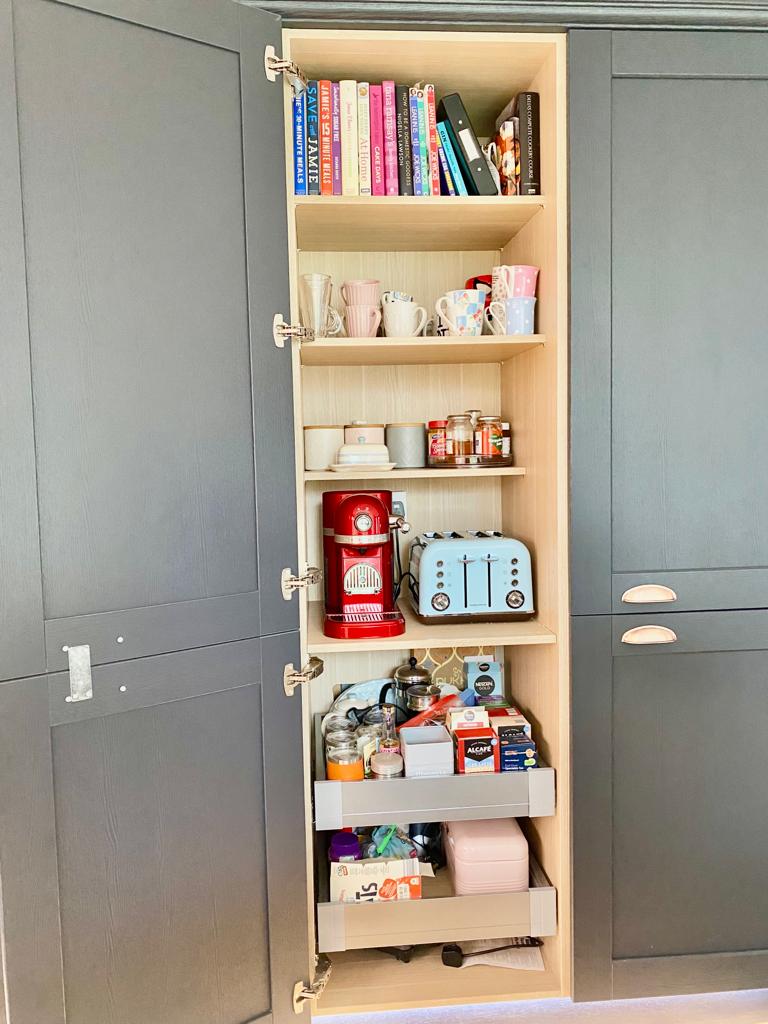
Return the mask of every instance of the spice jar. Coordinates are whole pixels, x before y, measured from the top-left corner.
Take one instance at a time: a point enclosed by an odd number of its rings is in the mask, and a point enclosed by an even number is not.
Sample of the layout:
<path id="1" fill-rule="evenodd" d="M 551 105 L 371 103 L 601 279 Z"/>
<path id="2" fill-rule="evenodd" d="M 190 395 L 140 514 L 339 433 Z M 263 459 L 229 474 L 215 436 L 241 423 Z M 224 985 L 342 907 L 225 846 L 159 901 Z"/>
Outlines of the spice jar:
<path id="1" fill-rule="evenodd" d="M 403 776 L 403 760 L 401 755 L 396 753 L 378 753 L 372 757 L 371 762 L 372 777 L 375 779 L 389 779 Z"/>
<path id="2" fill-rule="evenodd" d="M 449 415 L 446 431 L 446 456 L 450 459 L 463 458 L 472 454 L 473 444 L 473 434 L 471 417 L 466 414 Z"/>
<path id="3" fill-rule="evenodd" d="M 326 774 L 328 780 L 339 781 L 356 781 L 363 780 L 364 776 L 363 760 L 356 745 L 334 747 L 327 750 L 326 757 Z"/>
<path id="4" fill-rule="evenodd" d="M 501 458 L 503 438 L 501 418 L 497 416 L 481 416 L 478 420 L 477 428 L 475 434 L 475 453 L 486 458 Z"/>
<path id="5" fill-rule="evenodd" d="M 502 430 L 502 457 L 506 460 L 510 460 L 512 456 L 512 441 L 511 424 L 503 420 L 501 424 Z"/>
<path id="6" fill-rule="evenodd" d="M 438 464 L 444 460 L 446 455 L 447 420 L 435 420 L 428 423 L 427 445 L 428 453 L 428 461 L 430 465 Z"/>
<path id="7" fill-rule="evenodd" d="M 370 758 L 378 751 L 379 743 L 384 735 L 384 729 L 382 725 L 369 724 L 364 724 L 357 728 L 355 735 L 358 750 L 363 759 L 364 774 L 366 778 L 370 776 Z"/>

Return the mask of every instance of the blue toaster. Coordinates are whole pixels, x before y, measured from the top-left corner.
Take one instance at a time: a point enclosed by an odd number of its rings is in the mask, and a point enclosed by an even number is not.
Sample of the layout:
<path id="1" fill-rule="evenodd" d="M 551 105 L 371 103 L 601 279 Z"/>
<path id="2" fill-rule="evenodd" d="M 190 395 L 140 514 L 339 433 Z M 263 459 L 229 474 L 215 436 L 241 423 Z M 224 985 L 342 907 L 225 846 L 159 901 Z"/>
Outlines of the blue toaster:
<path id="1" fill-rule="evenodd" d="M 416 537 L 410 547 L 410 596 L 418 618 L 427 623 L 476 620 L 490 621 L 531 617 L 534 612 L 533 587 L 530 552 L 522 542 L 495 531 L 470 531 L 449 533 L 427 532 Z"/>

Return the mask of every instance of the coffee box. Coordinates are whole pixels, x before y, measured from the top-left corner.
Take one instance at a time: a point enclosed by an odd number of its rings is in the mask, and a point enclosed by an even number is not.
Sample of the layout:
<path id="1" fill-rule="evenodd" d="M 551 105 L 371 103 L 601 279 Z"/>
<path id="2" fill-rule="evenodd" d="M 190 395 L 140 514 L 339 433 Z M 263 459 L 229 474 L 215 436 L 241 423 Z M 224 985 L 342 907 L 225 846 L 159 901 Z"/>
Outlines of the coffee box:
<path id="1" fill-rule="evenodd" d="M 536 748 L 536 744 L 522 732 L 514 734 L 508 734 L 504 740 L 500 739 L 499 747 L 500 753 L 500 767 L 502 772 L 525 770 L 539 766 Z"/>
<path id="2" fill-rule="evenodd" d="M 494 705 L 504 701 L 503 686 L 503 666 L 495 660 L 480 656 L 482 657 L 465 657 L 465 667 L 467 688 L 475 694 L 478 705 Z"/>
<path id="3" fill-rule="evenodd" d="M 484 727 L 475 729 L 458 729 L 453 735 L 457 772 L 462 774 L 479 773 L 494 773 L 500 771 L 500 747 L 499 740 L 493 729 Z"/>
<path id="4" fill-rule="evenodd" d="M 449 710 L 446 715 L 446 726 L 451 733 L 459 729 L 467 729 L 488 728 L 490 724 L 488 711 L 480 707 L 463 707 Z"/>
<path id="5" fill-rule="evenodd" d="M 507 737 L 512 737 L 515 733 L 522 732 L 531 740 L 532 735 L 531 723 L 515 708 L 511 708 L 501 712 L 494 709 L 489 712 L 489 723 L 499 736 L 502 741 Z"/>

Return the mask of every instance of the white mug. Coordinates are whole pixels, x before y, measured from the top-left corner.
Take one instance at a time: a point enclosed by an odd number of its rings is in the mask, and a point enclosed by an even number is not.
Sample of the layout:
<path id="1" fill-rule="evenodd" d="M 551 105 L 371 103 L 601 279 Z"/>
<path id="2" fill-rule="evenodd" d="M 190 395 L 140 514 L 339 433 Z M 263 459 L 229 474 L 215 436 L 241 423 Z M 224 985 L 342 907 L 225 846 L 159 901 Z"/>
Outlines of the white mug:
<path id="1" fill-rule="evenodd" d="M 425 308 L 418 305 L 414 302 L 390 301 L 383 304 L 383 314 L 384 332 L 389 337 L 413 337 L 423 334 L 427 319 L 427 312 Z"/>

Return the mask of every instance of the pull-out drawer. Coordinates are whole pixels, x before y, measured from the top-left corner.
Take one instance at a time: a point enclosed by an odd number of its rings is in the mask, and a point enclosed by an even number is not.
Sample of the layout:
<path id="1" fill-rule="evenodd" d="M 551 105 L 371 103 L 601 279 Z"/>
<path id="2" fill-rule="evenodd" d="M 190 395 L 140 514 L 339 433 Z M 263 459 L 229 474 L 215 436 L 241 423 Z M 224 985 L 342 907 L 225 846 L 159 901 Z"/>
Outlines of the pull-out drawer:
<path id="1" fill-rule="evenodd" d="M 315 738 L 315 773 L 314 792 L 315 828 L 319 831 L 377 824 L 407 824 L 419 822 L 469 819 L 474 820 L 510 817 L 543 817 L 555 814 L 555 771 L 546 766 L 524 771 L 489 774 L 342 782 L 325 779 L 322 738 L 319 729 L 320 716 L 316 716 Z"/>
<path id="2" fill-rule="evenodd" d="M 434 943 L 531 935 L 544 937 L 554 935 L 557 927 L 556 892 L 536 860 L 530 859 L 530 889 L 521 892 L 464 896 L 454 896 L 447 871 L 440 871 L 434 879 L 423 879 L 424 899 L 411 901 L 374 902 L 360 904 L 319 902 L 317 908 L 317 935 L 319 952 L 326 952 L 387 946 Z M 327 877 L 321 868 L 319 896 L 327 900 Z"/>

